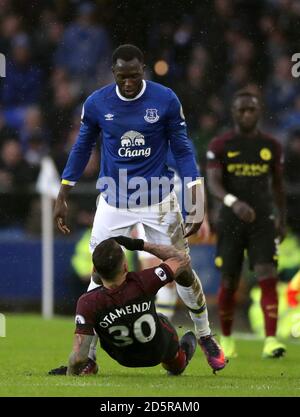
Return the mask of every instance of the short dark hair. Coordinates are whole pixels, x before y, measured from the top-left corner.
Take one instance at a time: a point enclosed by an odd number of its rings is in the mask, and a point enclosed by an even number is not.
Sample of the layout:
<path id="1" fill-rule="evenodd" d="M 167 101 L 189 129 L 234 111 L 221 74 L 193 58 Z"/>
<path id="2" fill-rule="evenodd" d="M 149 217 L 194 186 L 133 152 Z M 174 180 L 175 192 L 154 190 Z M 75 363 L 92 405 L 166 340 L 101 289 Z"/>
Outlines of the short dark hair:
<path id="1" fill-rule="evenodd" d="M 115 65 L 117 60 L 121 59 L 127 62 L 132 60 L 136 58 L 140 63 L 144 63 L 144 56 L 142 52 L 139 48 L 134 45 L 130 44 L 123 44 L 125 45 L 121 45 L 113 52 L 112 59 L 112 64 Z"/>
<path id="2" fill-rule="evenodd" d="M 124 253 L 120 245 L 114 240 L 114 239 L 110 238 L 105 240 L 98 244 L 93 253 L 92 258 L 94 266 L 96 270 L 104 279 L 113 281 L 116 275 L 120 272 L 123 260 L 124 260 Z"/>

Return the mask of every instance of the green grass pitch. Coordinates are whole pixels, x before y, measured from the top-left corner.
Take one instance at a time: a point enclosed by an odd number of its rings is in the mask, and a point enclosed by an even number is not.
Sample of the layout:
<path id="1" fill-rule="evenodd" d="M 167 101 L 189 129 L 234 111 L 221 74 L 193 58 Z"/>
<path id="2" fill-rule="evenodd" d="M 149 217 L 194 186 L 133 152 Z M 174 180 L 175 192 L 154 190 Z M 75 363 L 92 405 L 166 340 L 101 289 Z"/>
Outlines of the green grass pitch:
<path id="1" fill-rule="evenodd" d="M 72 347 L 74 325 L 72 318 L 57 318 L 47 321 L 33 315 L 6 315 L 6 338 L 0 338 L 0 397 L 37 397 L 50 396 L 65 397 L 69 396 L 84 397 L 92 396 L 101 397 L 112 397 L 116 396 L 133 397 L 143 396 L 152 397 L 251 396 L 300 396 L 300 343 L 296 341 L 287 343 L 289 352 L 285 358 L 277 360 L 261 360 L 262 341 L 252 340 L 237 340 L 239 357 L 228 364 L 226 368 L 215 376 L 208 366 L 199 348 L 183 375 L 169 378 L 161 367 L 131 369 L 120 366 L 99 349 L 98 356 L 100 371 L 98 375 L 90 377 L 81 377 L 47 376 L 47 370 L 65 364 Z"/>

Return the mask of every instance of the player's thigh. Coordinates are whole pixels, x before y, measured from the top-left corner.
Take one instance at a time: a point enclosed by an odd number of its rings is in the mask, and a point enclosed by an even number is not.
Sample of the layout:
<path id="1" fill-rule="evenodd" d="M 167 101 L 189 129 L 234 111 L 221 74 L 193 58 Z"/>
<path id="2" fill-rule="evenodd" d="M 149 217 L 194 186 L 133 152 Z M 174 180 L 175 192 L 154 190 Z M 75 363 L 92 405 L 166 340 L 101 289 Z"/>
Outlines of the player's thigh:
<path id="1" fill-rule="evenodd" d="M 223 277 L 227 279 L 234 278 L 234 279 L 240 275 L 241 270 L 244 258 L 245 238 L 244 228 L 240 221 L 234 217 L 225 215 L 220 217 L 217 227 L 217 243 L 215 263 L 217 267 L 221 270 Z"/>
<path id="2" fill-rule="evenodd" d="M 151 268 L 157 266 L 160 262 L 161 264 L 161 260 L 155 256 L 145 251 L 139 251 L 138 253 L 138 257 L 140 264 L 140 268 L 143 269 Z M 138 223 L 134 228 L 133 234 L 132 238 L 133 237 L 147 241 L 144 228 L 142 224 Z"/>
<path id="3" fill-rule="evenodd" d="M 270 271 L 271 268 L 277 266 L 277 251 L 276 234 L 275 223 L 273 217 L 267 216 L 262 216 L 257 219 L 253 224 L 249 225 L 249 232 L 247 248 L 248 252 L 249 262 L 252 269 L 256 266 L 256 274 L 258 271 L 260 275 L 266 272 L 266 268 Z M 257 267 L 257 265 L 261 265 L 261 267 Z"/>
<path id="4" fill-rule="evenodd" d="M 158 212 L 150 213 L 150 215 L 146 214 L 142 220 L 145 232 L 146 240 L 157 244 L 170 245 L 174 245 L 179 250 L 184 250 L 188 252 L 188 241 L 184 237 L 184 225 L 183 220 L 177 201 L 175 193 L 170 195 L 170 200 L 162 202 Z"/>
<path id="5" fill-rule="evenodd" d="M 133 214 L 126 210 L 121 210 L 107 204 L 103 197 L 99 197 L 99 202 L 94 219 L 91 235 L 90 243 L 89 247 L 92 254 L 96 246 L 104 240 L 119 235 L 130 236 L 132 228 L 136 222 L 136 218 Z"/>
<path id="6" fill-rule="evenodd" d="M 277 277 L 277 268 L 274 262 L 273 263 L 269 262 L 271 263 L 260 263 L 254 264 L 253 269 L 256 276 L 258 280 L 259 281 L 263 280 L 267 278 L 274 277 L 272 278 Z"/>
<path id="7" fill-rule="evenodd" d="M 144 224 L 145 230 L 146 240 L 158 244 L 167 245 L 171 245 L 175 246 L 179 250 L 188 251 L 188 241 L 184 237 L 184 230 L 181 215 L 172 213 L 171 213 L 165 218 L 165 223 L 161 224 L 155 223 L 150 223 Z"/>

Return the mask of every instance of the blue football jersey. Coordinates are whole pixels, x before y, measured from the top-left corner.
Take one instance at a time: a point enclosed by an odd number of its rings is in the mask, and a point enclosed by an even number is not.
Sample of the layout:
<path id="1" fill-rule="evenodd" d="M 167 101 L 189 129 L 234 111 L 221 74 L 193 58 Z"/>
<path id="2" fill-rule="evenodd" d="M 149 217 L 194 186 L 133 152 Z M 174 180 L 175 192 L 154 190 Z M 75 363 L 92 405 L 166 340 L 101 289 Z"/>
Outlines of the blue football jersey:
<path id="1" fill-rule="evenodd" d="M 105 197 L 109 204 L 121 206 L 138 193 L 142 201 L 137 201 L 137 205 L 154 204 L 163 199 L 170 191 L 170 181 L 161 181 L 161 185 L 157 186 L 157 181 L 165 179 L 170 180 L 174 177 L 174 171 L 168 168 L 167 161 L 169 147 L 174 157 L 179 175 L 185 182 L 194 181 L 199 177 L 199 173 L 191 143 L 187 136 L 186 125 L 181 105 L 176 95 L 172 90 L 154 82 L 143 80 L 143 87 L 139 94 L 133 99 L 127 99 L 121 95 L 115 82 L 95 92 L 87 98 L 82 111 L 82 121 L 77 140 L 72 149 L 62 176 L 62 183 L 72 185 L 79 179 L 90 157 L 93 148 L 100 133 L 102 137 L 101 150 L 101 166 L 99 178 L 97 183 L 99 189 Z M 159 193 L 154 192 L 159 188 Z"/>

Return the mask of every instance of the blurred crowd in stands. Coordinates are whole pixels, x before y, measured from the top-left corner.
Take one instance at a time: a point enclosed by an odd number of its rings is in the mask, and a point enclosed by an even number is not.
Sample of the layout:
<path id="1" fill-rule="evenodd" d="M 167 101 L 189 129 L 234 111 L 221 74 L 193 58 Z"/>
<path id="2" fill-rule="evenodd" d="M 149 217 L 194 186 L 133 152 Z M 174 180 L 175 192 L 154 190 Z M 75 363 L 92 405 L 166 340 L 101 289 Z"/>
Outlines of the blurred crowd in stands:
<path id="1" fill-rule="evenodd" d="M 134 43 L 144 51 L 147 65 L 146 77 L 173 88 L 182 102 L 188 125 L 189 134 L 194 143 L 201 169 L 205 173 L 205 153 L 208 142 L 217 134 L 228 128 L 231 123 L 230 106 L 233 95 L 238 89 L 246 86 L 260 96 L 264 105 L 264 117 L 260 127 L 276 137 L 283 145 L 286 157 L 285 176 L 288 199 L 288 217 L 290 227 L 300 235 L 300 78 L 293 78 L 291 71 L 293 54 L 299 52 L 300 26 L 300 2 L 295 0 L 197 0 L 186 1 L 96 0 L 91 2 L 70 0 L 26 1 L 0 0 L 0 52 L 6 56 L 6 77 L 0 79 L 0 228 L 21 224 L 31 233 L 37 232 L 38 197 L 34 195 L 34 184 L 38 175 L 41 158 L 45 155 L 51 155 L 60 174 L 79 128 L 82 103 L 90 92 L 113 81 L 111 71 L 111 53 L 121 43 Z M 99 150 L 96 150 L 74 194 L 72 227 L 90 226 L 94 213 L 96 191 L 95 184 L 99 169 Z"/>

